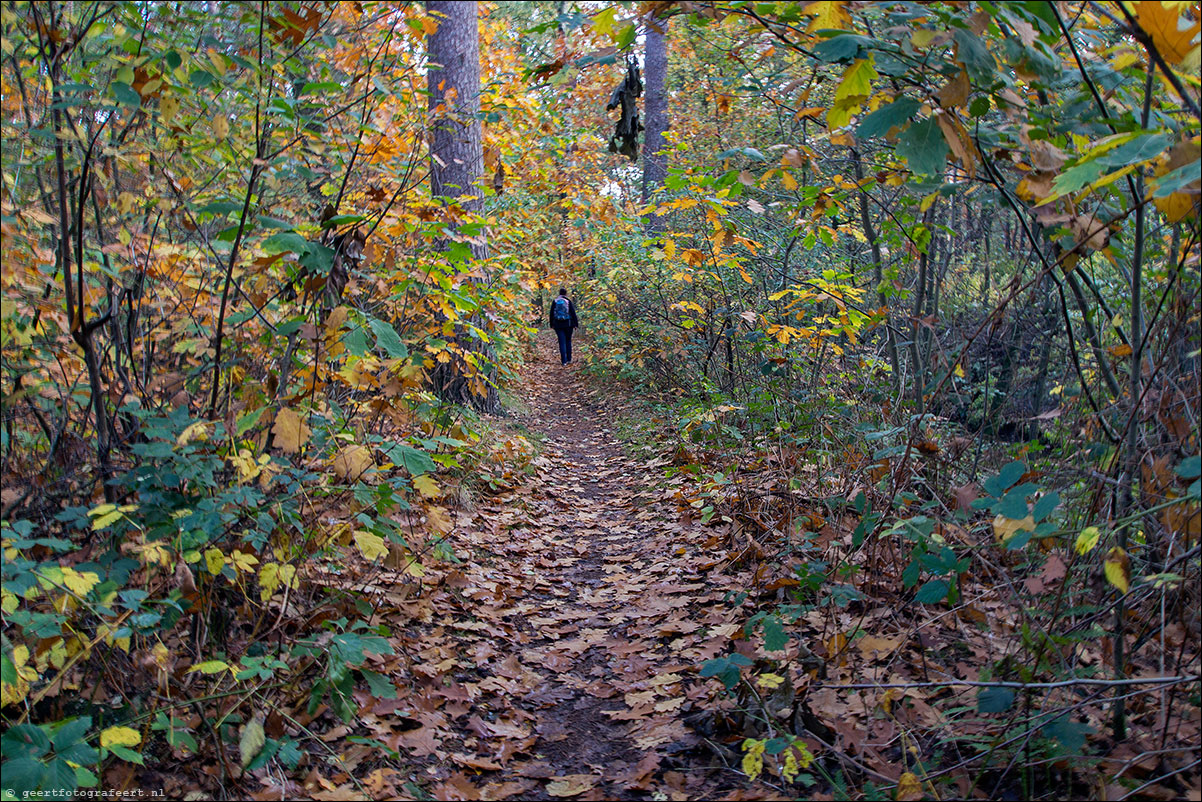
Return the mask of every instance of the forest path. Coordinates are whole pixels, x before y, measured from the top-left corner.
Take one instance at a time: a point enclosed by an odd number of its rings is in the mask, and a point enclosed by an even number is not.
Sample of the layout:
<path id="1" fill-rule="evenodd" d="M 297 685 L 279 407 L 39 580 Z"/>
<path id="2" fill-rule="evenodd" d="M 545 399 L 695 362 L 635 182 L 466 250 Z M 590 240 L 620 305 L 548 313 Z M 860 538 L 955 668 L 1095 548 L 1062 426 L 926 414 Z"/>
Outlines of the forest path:
<path id="1" fill-rule="evenodd" d="M 423 759 L 412 778 L 436 799 L 710 799 L 740 783 L 736 774 L 716 770 L 718 761 L 683 720 L 694 709 L 709 702 L 714 688 L 694 672 L 699 663 L 724 651 L 736 626 L 726 620 L 725 590 L 703 573 L 714 544 L 714 530 L 683 518 L 659 464 L 626 456 L 613 429 L 624 398 L 611 388 L 586 385 L 573 365 L 561 368 L 553 336 L 543 331 L 521 386 L 529 408 L 515 416 L 530 433 L 546 438 L 533 474 L 503 493 L 488 496 L 470 516 L 460 513 L 454 544 L 464 563 L 438 578 L 430 616 L 409 641 L 420 645 L 411 677 L 426 684 L 377 712 L 410 719 L 382 740 L 403 754 Z"/>

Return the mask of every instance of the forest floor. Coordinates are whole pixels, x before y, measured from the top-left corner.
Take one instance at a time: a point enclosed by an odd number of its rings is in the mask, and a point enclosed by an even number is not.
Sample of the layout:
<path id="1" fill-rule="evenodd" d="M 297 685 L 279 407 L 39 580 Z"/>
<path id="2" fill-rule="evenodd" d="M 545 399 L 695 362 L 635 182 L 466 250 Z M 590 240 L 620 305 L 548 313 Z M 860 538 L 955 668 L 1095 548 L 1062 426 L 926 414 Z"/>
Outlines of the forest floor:
<path id="1" fill-rule="evenodd" d="M 619 416 L 636 414 L 619 389 L 584 380 L 576 364 L 561 367 L 553 338 L 543 331 L 521 386 L 524 395 L 508 425 L 543 442 L 532 473 L 502 492 L 491 492 L 457 512 L 453 544 L 460 562 L 428 565 L 421 590 L 407 597 L 390 590 L 381 617 L 392 626 L 397 655 L 380 668 L 397 681 L 397 700 L 359 699 L 361 717 L 378 743 L 394 751 L 394 760 L 381 761 L 380 750 L 359 743 L 341 750 L 340 767 L 353 775 L 310 773 L 305 790 L 315 798 L 387 797 L 453 799 L 784 799 L 726 767 L 684 720 L 710 707 L 717 682 L 699 678 L 695 670 L 701 662 L 726 652 L 740 625 L 723 599 L 735 578 L 706 573 L 715 541 L 713 530 L 682 514 L 659 460 L 630 457 L 614 429 Z M 362 731 L 339 728 L 322 737 L 334 747 Z"/>

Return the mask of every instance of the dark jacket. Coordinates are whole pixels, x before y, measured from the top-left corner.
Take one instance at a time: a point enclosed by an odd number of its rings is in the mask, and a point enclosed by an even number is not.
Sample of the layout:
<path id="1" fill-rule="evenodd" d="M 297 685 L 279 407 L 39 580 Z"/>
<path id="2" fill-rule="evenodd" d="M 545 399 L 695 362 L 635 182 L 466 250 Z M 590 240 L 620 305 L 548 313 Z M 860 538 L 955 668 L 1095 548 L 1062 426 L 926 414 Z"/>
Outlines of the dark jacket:
<path id="1" fill-rule="evenodd" d="M 570 298 L 568 299 L 570 321 L 560 321 L 550 318 L 549 322 L 552 329 L 574 329 L 579 327 L 575 305 Z M 552 302 L 552 306 L 551 311 L 553 311 L 555 300 L 562 296 L 557 296 Z"/>

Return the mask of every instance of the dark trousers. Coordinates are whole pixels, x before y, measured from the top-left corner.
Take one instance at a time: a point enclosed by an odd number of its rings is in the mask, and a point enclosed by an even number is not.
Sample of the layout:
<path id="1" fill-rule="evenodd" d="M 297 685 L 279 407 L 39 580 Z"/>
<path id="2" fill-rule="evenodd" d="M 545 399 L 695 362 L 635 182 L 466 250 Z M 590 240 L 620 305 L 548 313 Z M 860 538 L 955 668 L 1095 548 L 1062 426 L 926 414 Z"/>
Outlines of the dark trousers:
<path id="1" fill-rule="evenodd" d="M 561 357 L 561 364 L 566 364 L 571 361 L 572 357 L 571 346 L 572 328 L 555 328 L 558 339 L 559 348 Z"/>

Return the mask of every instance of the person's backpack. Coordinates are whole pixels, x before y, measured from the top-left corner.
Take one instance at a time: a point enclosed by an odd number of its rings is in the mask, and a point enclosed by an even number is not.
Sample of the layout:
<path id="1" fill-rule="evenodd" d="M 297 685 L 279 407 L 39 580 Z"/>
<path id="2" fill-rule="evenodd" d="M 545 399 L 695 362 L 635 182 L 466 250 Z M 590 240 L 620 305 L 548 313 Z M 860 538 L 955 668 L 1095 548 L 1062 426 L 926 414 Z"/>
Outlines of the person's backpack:
<path id="1" fill-rule="evenodd" d="M 570 321 L 570 308 L 568 298 L 561 296 L 554 300 L 552 304 L 551 316 L 552 322 L 566 322 Z"/>

